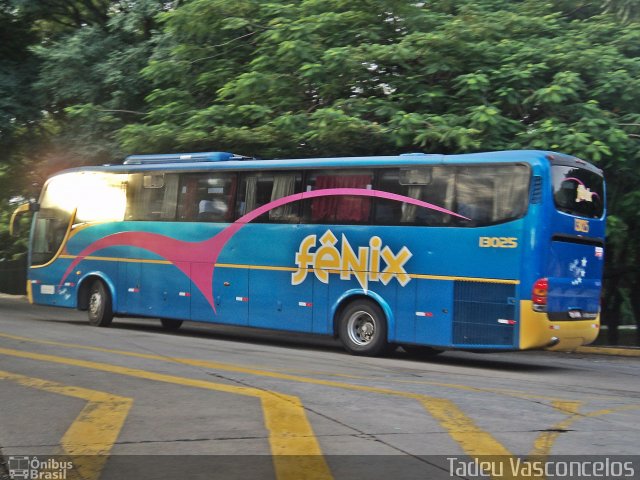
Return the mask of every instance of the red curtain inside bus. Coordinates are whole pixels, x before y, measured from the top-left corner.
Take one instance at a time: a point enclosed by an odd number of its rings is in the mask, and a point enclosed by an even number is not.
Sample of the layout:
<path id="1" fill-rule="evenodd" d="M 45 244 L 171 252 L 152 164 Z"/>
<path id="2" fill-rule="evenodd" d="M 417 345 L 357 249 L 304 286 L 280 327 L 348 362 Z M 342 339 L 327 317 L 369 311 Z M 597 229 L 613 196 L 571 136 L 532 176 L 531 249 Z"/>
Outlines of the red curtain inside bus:
<path id="1" fill-rule="evenodd" d="M 368 221 L 371 208 L 371 199 L 367 197 L 345 196 L 328 196 L 314 199 L 311 206 L 312 216 L 312 222 L 324 223 L 335 222 L 347 222 L 362 223 Z M 372 180 L 372 175 L 351 175 L 343 176 L 329 175 L 321 176 L 319 175 L 316 179 L 314 190 L 330 189 L 337 188 L 358 188 L 362 189 L 371 188 Z"/>

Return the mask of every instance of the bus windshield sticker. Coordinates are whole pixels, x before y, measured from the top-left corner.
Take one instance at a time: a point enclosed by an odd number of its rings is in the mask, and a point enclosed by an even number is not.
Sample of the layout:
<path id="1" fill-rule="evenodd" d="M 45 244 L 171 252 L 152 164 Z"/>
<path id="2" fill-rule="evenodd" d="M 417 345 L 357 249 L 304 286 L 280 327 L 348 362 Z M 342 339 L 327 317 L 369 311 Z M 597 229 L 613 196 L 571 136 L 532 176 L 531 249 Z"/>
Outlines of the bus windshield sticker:
<path id="1" fill-rule="evenodd" d="M 577 195 L 576 202 L 580 202 L 584 201 L 589 202 L 593 202 L 593 197 L 595 194 L 582 184 L 579 184 L 576 190 L 577 191 Z"/>

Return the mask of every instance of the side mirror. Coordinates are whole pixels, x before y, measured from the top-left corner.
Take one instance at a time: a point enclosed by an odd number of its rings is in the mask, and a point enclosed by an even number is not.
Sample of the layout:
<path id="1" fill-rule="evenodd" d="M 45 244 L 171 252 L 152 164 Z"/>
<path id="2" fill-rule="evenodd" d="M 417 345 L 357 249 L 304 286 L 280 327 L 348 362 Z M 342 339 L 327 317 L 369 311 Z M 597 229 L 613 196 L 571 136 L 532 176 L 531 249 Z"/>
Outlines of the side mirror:
<path id="1" fill-rule="evenodd" d="M 27 213 L 31 212 L 35 212 L 39 211 L 39 204 L 35 202 L 31 202 L 29 203 L 25 203 L 17 207 L 14 211 L 12 215 L 10 220 L 9 231 L 11 236 L 16 236 L 20 234 L 20 230 L 18 222 L 21 216 Z"/>

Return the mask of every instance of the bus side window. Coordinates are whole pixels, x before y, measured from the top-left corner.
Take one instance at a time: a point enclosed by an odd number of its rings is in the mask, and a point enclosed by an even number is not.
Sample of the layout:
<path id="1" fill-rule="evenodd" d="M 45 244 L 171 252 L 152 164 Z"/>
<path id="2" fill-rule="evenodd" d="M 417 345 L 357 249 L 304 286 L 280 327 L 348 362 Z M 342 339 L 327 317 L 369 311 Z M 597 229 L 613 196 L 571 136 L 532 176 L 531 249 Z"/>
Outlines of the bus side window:
<path id="1" fill-rule="evenodd" d="M 241 179 L 235 215 L 239 218 L 260 207 L 281 198 L 301 193 L 301 175 L 296 173 L 280 172 L 273 173 L 269 172 L 251 172 L 243 175 Z M 255 221 L 259 223 L 299 223 L 299 202 L 291 202 L 284 205 L 277 207 L 262 215 Z"/>
<path id="2" fill-rule="evenodd" d="M 129 174 L 127 193 L 127 207 L 125 216 L 126 220 L 167 221 L 175 220 L 179 178 L 177 174 L 149 173 Z"/>
<path id="3" fill-rule="evenodd" d="M 396 201 L 380 198 L 376 198 L 375 213 L 375 219 L 374 223 L 377 225 L 396 225 L 401 224 L 403 216 L 403 209 L 406 204 Z M 375 189 L 385 192 L 403 195 L 406 195 L 406 189 L 401 186 L 399 182 L 399 169 L 393 169 L 380 172 L 377 184 Z"/>
<path id="4" fill-rule="evenodd" d="M 328 195 L 314 198 L 309 201 L 304 202 L 304 219 L 306 223 L 316 223 L 359 224 L 368 223 L 373 203 L 371 197 L 343 195 Z M 329 170 L 325 171 L 310 172 L 307 178 L 306 191 L 329 190 L 342 188 L 363 189 L 372 190 L 373 174 L 372 170 Z"/>
<path id="5" fill-rule="evenodd" d="M 462 222 L 461 225 L 472 226 L 478 226 L 495 224 L 521 217 L 526 213 L 528 199 L 529 179 L 530 175 L 528 167 L 521 165 L 497 165 L 490 167 L 458 167 L 456 178 L 456 198 L 457 212 L 469 218 L 469 222 Z"/>
<path id="6" fill-rule="evenodd" d="M 236 175 L 232 173 L 220 172 L 207 172 L 205 173 L 183 174 L 180 189 L 178 205 L 178 219 L 184 221 L 215 222 L 229 222 L 233 220 L 233 205 L 235 201 L 236 183 Z"/>
<path id="7" fill-rule="evenodd" d="M 444 167 L 421 167 L 417 168 L 388 169 L 380 172 L 377 188 L 379 190 L 400 195 L 433 204 L 437 206 L 449 209 L 451 201 L 447 201 L 447 194 L 450 189 L 449 185 L 448 170 Z M 450 221 L 448 216 L 434 210 L 412 204 L 389 200 L 381 198 L 376 198 L 376 224 L 385 225 L 445 225 Z"/>
<path id="8" fill-rule="evenodd" d="M 302 193 L 302 179 L 300 174 L 281 173 L 274 175 L 273 183 L 271 193 L 270 201 L 273 201 L 296 194 Z M 298 223 L 300 220 L 300 201 L 291 202 L 273 209 L 269 212 L 269 220 L 274 222 L 289 223 Z"/>

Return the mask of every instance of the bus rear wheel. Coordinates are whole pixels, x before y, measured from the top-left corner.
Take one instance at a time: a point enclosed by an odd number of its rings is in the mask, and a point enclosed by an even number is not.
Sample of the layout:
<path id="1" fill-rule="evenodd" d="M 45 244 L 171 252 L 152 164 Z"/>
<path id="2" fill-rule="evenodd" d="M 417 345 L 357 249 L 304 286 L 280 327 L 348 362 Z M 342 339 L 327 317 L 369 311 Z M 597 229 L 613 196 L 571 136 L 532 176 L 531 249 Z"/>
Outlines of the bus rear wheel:
<path id="1" fill-rule="evenodd" d="M 383 352 L 387 347 L 387 325 L 386 318 L 382 310 L 377 303 L 370 300 L 362 299 L 351 302 L 345 307 L 340 314 L 339 323 L 339 336 L 346 349 L 351 353 L 359 355 L 375 356 Z"/>
<path id="2" fill-rule="evenodd" d="M 88 318 L 90 325 L 101 327 L 106 327 L 110 326 L 113 318 L 113 313 L 111 296 L 104 282 L 100 280 L 95 280 L 89 291 L 88 306 Z"/>
<path id="3" fill-rule="evenodd" d="M 164 319 L 160 319 L 162 327 L 166 330 L 170 330 L 170 331 L 179 329 L 183 323 L 183 321 L 181 320 L 169 319 L 162 318 Z"/>

